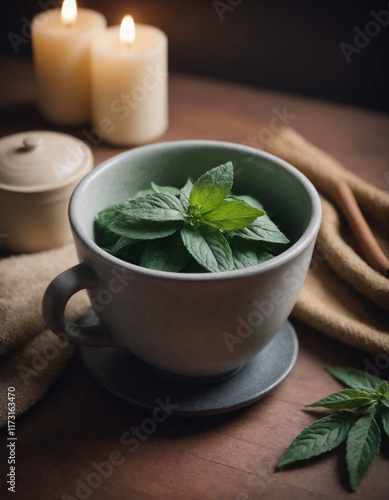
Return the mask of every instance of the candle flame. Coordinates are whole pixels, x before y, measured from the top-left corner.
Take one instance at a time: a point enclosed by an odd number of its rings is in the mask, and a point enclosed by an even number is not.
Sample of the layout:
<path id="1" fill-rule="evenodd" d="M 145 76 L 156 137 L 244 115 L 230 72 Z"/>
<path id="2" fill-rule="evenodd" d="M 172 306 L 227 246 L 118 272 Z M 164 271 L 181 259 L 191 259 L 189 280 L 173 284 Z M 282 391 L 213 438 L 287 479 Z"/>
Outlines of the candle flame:
<path id="1" fill-rule="evenodd" d="M 76 0 L 64 0 L 63 3 L 61 13 L 61 20 L 64 25 L 70 26 L 74 24 L 77 18 L 77 7 Z"/>
<path id="2" fill-rule="evenodd" d="M 135 28 L 134 21 L 132 17 L 133 16 L 126 15 L 123 19 L 121 24 L 120 31 L 120 40 L 128 45 L 130 45 L 134 42 L 135 38 Z"/>

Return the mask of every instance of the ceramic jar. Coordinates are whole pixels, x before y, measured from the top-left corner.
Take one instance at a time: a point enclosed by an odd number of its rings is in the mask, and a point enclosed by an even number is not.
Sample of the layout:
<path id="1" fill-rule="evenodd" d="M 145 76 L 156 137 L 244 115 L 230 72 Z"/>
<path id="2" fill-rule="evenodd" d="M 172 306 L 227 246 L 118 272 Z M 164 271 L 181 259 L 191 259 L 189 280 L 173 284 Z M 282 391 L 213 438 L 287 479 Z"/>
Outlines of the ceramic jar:
<path id="1" fill-rule="evenodd" d="M 67 134 L 49 131 L 33 131 L 14 134 L 0 139 L 0 248 L 10 252 L 35 252 L 61 246 L 72 240 L 67 211 L 70 197 L 76 185 L 93 167 L 93 157 L 91 149 L 80 140 Z"/>

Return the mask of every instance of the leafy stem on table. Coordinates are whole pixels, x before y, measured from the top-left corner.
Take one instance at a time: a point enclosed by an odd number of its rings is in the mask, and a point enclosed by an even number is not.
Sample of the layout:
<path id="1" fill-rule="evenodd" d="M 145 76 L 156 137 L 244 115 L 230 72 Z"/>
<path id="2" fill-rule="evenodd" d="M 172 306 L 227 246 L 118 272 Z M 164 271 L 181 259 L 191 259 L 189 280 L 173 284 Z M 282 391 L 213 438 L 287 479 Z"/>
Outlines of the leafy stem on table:
<path id="1" fill-rule="evenodd" d="M 326 367 L 327 371 L 336 379 L 348 387 L 332 394 L 306 406 L 307 407 L 321 407 L 342 410 L 336 413 L 326 416 L 316 421 L 304 429 L 292 442 L 282 456 L 277 465 L 278 471 L 286 466 L 318 456 L 337 447 L 342 443 L 346 441 L 346 459 L 350 485 L 354 492 L 363 476 L 379 452 L 382 434 L 389 437 L 389 382 L 359 370 L 334 367 Z"/>

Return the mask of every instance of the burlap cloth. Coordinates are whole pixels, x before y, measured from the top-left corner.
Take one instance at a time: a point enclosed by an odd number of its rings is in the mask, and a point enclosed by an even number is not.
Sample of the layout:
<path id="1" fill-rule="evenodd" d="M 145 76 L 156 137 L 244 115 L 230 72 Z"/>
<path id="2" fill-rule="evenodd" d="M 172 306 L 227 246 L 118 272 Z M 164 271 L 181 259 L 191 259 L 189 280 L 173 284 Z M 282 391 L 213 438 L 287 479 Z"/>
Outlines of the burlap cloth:
<path id="1" fill-rule="evenodd" d="M 385 250 L 389 254 L 388 230 L 389 226 L 389 194 L 377 189 L 350 173 L 334 159 L 309 143 L 290 128 L 280 132 L 265 149 L 286 160 L 299 169 L 312 181 L 322 195 L 323 219 L 311 268 L 293 312 L 295 317 L 343 343 L 374 353 L 389 352 L 389 280 L 368 266 L 360 254 L 357 243 L 343 219 L 330 201 L 334 183 L 343 178 L 347 180 L 374 232 Z M 48 284 L 56 275 L 78 262 L 72 244 L 62 248 L 36 254 L 8 257 L 0 260 L 0 427 L 7 424 L 7 387 L 14 387 L 16 396 L 16 415 L 22 414 L 44 395 L 60 373 L 74 352 L 74 347 L 59 339 L 45 328 L 41 312 L 41 299 Z M 68 314 L 71 319 L 76 320 L 88 306 L 88 300 L 84 291 L 68 304 Z"/>

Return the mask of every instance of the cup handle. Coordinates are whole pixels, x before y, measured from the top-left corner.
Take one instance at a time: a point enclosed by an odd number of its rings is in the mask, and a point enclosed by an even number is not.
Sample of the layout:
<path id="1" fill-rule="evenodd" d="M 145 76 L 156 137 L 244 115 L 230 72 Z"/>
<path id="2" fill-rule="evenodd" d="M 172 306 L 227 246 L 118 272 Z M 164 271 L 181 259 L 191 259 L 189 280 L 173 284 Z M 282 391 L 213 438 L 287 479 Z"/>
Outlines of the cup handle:
<path id="1" fill-rule="evenodd" d="M 108 329 L 101 323 L 89 326 L 83 325 L 77 325 L 68 321 L 65 316 L 65 307 L 72 295 L 81 290 L 86 289 L 97 289 L 99 282 L 98 277 L 91 267 L 83 262 L 59 274 L 48 286 L 43 297 L 42 304 L 42 308 L 43 316 L 49 328 L 57 335 L 62 338 L 65 336 L 71 343 L 92 346 L 118 346 L 119 344 Z"/>

